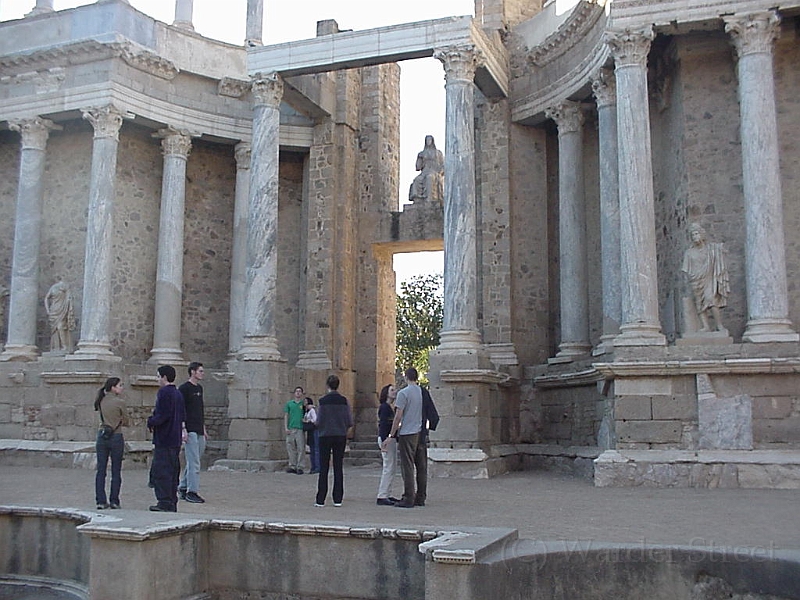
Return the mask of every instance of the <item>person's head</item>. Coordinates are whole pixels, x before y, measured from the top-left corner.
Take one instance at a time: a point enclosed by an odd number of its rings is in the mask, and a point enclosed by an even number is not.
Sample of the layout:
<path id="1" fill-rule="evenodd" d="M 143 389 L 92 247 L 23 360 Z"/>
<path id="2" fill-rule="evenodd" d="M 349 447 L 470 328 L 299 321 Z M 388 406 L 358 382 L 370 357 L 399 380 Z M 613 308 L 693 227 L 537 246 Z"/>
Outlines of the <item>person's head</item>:
<path id="1" fill-rule="evenodd" d="M 302 400 L 304 396 L 304 391 L 303 387 L 299 386 L 297 386 L 294 390 L 294 396 L 295 400 Z"/>
<path id="2" fill-rule="evenodd" d="M 409 367 L 404 374 L 406 381 L 416 383 L 418 380 L 418 371 L 414 367 Z"/>
<path id="3" fill-rule="evenodd" d="M 314 407 L 314 403 L 312 398 L 308 397 L 306 397 L 304 401 L 307 408 L 311 408 Z"/>
<path id="4" fill-rule="evenodd" d="M 97 412 L 100 408 L 101 403 L 106 394 L 112 392 L 118 395 L 122 392 L 123 385 L 120 378 L 116 377 L 109 377 L 104 384 L 99 390 L 94 403 L 94 408 Z"/>
<path id="5" fill-rule="evenodd" d="M 174 383 L 176 376 L 176 372 L 174 368 L 170 365 L 163 365 L 158 367 L 157 371 L 159 378 L 159 382 L 161 386 L 169 384 Z"/>
<path id="6" fill-rule="evenodd" d="M 339 377 L 334 374 L 332 374 L 327 377 L 326 384 L 328 388 L 332 391 L 338 390 L 340 382 Z"/>
<path id="7" fill-rule="evenodd" d="M 392 384 L 388 384 L 383 387 L 380 392 L 379 397 L 379 401 L 381 404 L 394 399 L 396 396 L 396 387 Z"/>
<path id="8" fill-rule="evenodd" d="M 195 381 L 199 381 L 204 379 L 204 370 L 203 363 L 194 361 L 190 363 L 188 367 L 188 371 L 189 379 Z"/>
<path id="9" fill-rule="evenodd" d="M 689 234 L 691 239 L 693 243 L 697 244 L 701 244 L 705 241 L 706 237 L 706 233 L 703 227 L 698 223 L 692 223 L 689 227 Z"/>

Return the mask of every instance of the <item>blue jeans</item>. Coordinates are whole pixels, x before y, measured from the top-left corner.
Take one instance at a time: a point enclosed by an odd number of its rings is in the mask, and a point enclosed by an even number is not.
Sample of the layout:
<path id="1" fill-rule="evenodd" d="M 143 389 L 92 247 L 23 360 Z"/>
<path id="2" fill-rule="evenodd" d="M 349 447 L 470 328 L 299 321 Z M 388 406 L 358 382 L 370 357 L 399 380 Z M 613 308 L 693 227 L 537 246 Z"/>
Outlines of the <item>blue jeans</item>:
<path id="1" fill-rule="evenodd" d="M 195 492 L 199 492 L 199 476 L 201 465 L 201 457 L 205 450 L 206 443 L 206 439 L 204 435 L 189 431 L 187 439 L 184 445 L 185 461 L 185 466 L 182 472 L 179 484 L 179 489 Z"/>
<path id="2" fill-rule="evenodd" d="M 120 505 L 120 492 L 122 480 L 121 475 L 121 470 L 124 451 L 124 439 L 122 433 L 114 433 L 110 439 L 101 439 L 99 432 L 96 441 L 97 467 L 95 485 L 96 504 L 101 505 L 107 504 L 109 500 L 111 504 Z M 109 456 L 111 460 L 111 479 L 110 498 L 107 499 L 105 484 Z"/>

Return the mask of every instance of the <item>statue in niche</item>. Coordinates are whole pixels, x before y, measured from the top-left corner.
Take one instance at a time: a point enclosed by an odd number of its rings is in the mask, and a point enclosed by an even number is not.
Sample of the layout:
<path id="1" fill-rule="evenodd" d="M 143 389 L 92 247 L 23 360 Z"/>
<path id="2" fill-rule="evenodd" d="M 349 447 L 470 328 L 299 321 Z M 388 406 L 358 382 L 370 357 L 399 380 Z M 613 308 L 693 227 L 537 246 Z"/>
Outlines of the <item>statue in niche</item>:
<path id="1" fill-rule="evenodd" d="M 417 154 L 416 169 L 419 173 L 412 182 L 409 193 L 409 200 L 413 203 L 419 201 L 428 201 L 443 202 L 444 175 L 444 158 L 442 152 L 437 149 L 432 135 L 426 135 L 424 149 Z"/>
<path id="2" fill-rule="evenodd" d="M 685 303 L 687 325 L 686 330 L 690 333 L 709 333 L 713 331 L 720 332 L 727 336 L 729 332 L 723 327 L 720 309 L 726 306 L 730 289 L 728 274 L 724 260 L 722 243 L 709 242 L 704 228 L 697 223 L 693 223 L 688 227 L 692 245 L 684 252 L 682 270 L 686 275 L 694 300 L 693 307 L 691 301 Z M 713 319 L 713 330 L 709 319 L 709 314 Z M 700 328 L 689 324 L 697 323 Z M 694 308 L 694 315 L 690 309 Z"/>
<path id="3" fill-rule="evenodd" d="M 72 340 L 71 332 L 75 327 L 72 296 L 69 286 L 62 281 L 58 281 L 48 290 L 44 301 L 51 332 L 51 351 L 71 352 Z"/>

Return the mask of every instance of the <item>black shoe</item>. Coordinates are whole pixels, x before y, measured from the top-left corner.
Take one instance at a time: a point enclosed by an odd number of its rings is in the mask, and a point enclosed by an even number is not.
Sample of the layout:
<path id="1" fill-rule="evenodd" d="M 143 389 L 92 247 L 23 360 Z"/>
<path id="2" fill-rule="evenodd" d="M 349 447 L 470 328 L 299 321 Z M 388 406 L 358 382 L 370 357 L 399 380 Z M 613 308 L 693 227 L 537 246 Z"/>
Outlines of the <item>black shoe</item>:
<path id="1" fill-rule="evenodd" d="M 311 474 L 317 474 L 320 472 L 317 470 L 313 470 L 313 469 L 308 473 Z"/>
<path id="2" fill-rule="evenodd" d="M 425 502 L 423 501 L 415 501 L 414 506 L 420 507 L 424 507 L 425 506 Z"/>
<path id="3" fill-rule="evenodd" d="M 179 488 L 178 493 L 180 499 L 185 501 L 187 498 L 187 490 L 184 488 Z"/>
<path id="4" fill-rule="evenodd" d="M 184 499 L 190 503 L 205 503 L 205 500 L 195 492 L 189 490 L 186 494 Z"/>
<path id="5" fill-rule="evenodd" d="M 111 503 L 109 506 L 110 509 L 120 509 L 121 507 L 119 503 Z"/>
<path id="6" fill-rule="evenodd" d="M 400 499 L 393 497 L 389 496 L 388 499 L 394 503 L 396 504 L 397 503 L 401 502 L 401 499 Z"/>
<path id="7" fill-rule="evenodd" d="M 290 467 L 286 469 L 286 473 L 290 473 L 294 474 L 297 472 L 296 469 Z"/>
<path id="8" fill-rule="evenodd" d="M 151 505 L 149 508 L 150 511 L 157 512 L 171 512 L 171 510 L 167 508 L 157 505 Z"/>
<path id="9" fill-rule="evenodd" d="M 109 508 L 109 504 L 105 503 L 98 503 L 96 506 L 97 510 L 103 510 Z"/>
<path id="10" fill-rule="evenodd" d="M 394 506 L 396 503 L 389 498 L 379 498 L 375 501 L 377 505 L 386 506 Z"/>
<path id="11" fill-rule="evenodd" d="M 296 473 L 300 475 L 304 474 L 304 473 L 303 469 L 298 469 L 297 468 Z"/>
<path id="12" fill-rule="evenodd" d="M 414 508 L 414 504 L 405 502 L 399 502 L 393 505 L 396 507 L 403 508 Z"/>

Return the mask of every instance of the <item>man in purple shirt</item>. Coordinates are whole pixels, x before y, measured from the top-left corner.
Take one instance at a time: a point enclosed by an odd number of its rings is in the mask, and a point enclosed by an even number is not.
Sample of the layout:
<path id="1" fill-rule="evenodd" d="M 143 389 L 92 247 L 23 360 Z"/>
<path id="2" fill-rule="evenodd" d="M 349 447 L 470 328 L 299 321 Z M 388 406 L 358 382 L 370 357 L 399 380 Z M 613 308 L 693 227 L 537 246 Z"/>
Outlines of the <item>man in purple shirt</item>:
<path id="1" fill-rule="evenodd" d="M 176 372 L 172 366 L 166 365 L 159 367 L 157 371 L 160 388 L 158 392 L 153 414 L 148 418 L 147 425 L 153 436 L 154 450 L 150 474 L 158 504 L 150 506 L 150 511 L 177 512 L 178 497 L 177 492 L 180 473 L 180 462 L 179 455 L 183 438 L 183 428 L 186 417 L 183 397 L 174 384 Z"/>

